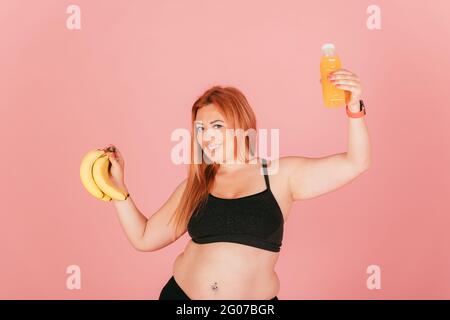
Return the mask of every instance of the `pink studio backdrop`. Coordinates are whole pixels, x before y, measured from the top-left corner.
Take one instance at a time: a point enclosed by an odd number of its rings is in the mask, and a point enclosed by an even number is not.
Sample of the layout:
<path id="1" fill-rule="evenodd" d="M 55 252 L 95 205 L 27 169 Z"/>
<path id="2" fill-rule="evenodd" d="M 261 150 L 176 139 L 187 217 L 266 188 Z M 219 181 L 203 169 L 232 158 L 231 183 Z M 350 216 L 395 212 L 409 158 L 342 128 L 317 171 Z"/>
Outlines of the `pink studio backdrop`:
<path id="1" fill-rule="evenodd" d="M 188 234 L 161 251 L 141 253 L 132 248 L 122 230 L 112 204 L 96 200 L 83 189 L 79 177 L 80 159 L 89 149 L 116 143 L 125 157 L 127 186 L 141 212 L 150 217 L 164 202 L 185 175 L 187 167 L 170 162 L 171 132 L 177 128 L 189 128 L 190 108 L 197 97 L 213 84 L 232 85 L 242 90 L 257 114 L 259 128 L 280 128 L 280 155 L 322 156 L 347 150 L 348 121 L 344 109 L 323 108 L 319 75 L 320 46 L 328 41 L 335 44 L 344 66 L 361 78 L 373 153 L 373 164 L 370 170 L 342 188 L 320 197 L 295 203 L 286 225 L 282 250 L 276 269 L 281 282 L 280 299 L 450 299 L 449 143 L 450 21 L 449 1 L 277 1 L 206 1 L 50 0 L 32 1 L 4 0 L 0 6 L 0 58 L 1 156 L 0 291 L 1 299 L 157 299 L 161 289 L 172 274 L 172 263 L 190 238 Z M 66 27 L 68 5 L 75 4 L 81 8 L 81 30 L 71 30 Z M 81 290 L 68 290 L 66 267 L 77 264 L 81 269 Z M 366 267 L 377 264 L 381 269 L 381 290 L 368 290 Z M 366 25 L 368 7 L 374 3 L 381 8 L 381 30 L 370 30 Z"/>

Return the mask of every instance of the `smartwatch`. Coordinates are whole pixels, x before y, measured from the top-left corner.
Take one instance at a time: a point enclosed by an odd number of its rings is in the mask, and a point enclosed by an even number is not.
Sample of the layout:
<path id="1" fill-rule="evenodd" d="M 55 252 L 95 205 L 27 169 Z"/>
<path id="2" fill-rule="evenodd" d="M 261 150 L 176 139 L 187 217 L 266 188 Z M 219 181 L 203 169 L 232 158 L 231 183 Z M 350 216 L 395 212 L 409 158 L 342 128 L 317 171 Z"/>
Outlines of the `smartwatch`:
<path id="1" fill-rule="evenodd" d="M 348 107 L 348 105 L 346 105 L 346 112 L 348 116 L 348 117 L 355 118 L 359 118 L 365 115 L 366 115 L 366 111 L 365 106 L 363 102 L 364 101 L 360 99 L 359 101 L 360 105 L 360 109 L 359 112 L 351 112 Z"/>

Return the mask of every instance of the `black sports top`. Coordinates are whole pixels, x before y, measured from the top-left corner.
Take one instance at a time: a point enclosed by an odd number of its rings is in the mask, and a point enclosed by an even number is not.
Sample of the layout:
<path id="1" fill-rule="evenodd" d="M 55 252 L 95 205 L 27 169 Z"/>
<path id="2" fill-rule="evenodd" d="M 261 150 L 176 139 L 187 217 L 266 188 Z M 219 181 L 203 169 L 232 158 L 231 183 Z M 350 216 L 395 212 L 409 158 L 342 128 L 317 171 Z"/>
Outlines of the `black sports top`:
<path id="1" fill-rule="evenodd" d="M 255 247 L 275 252 L 279 252 L 282 244 L 284 220 L 282 212 L 271 190 L 267 173 L 267 165 L 265 159 L 262 159 L 266 189 L 258 193 L 238 198 L 227 199 L 214 196 L 209 192 L 205 205 L 199 209 L 197 207 L 190 219 L 187 227 L 189 235 L 195 243 L 202 244 L 216 242 L 232 242 Z"/>

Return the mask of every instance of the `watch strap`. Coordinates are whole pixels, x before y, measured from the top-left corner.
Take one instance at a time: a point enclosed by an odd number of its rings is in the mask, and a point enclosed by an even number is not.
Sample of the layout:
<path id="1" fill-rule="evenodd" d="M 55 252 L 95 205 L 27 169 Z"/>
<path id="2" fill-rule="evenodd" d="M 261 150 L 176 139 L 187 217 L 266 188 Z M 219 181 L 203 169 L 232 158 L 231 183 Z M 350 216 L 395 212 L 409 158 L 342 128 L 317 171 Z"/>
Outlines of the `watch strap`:
<path id="1" fill-rule="evenodd" d="M 355 118 L 359 118 L 364 116 L 365 114 L 366 116 L 366 112 L 364 104 L 362 100 L 359 100 L 360 104 L 360 111 L 358 112 L 353 112 L 349 110 L 347 103 L 346 106 L 346 112 L 348 117 Z"/>

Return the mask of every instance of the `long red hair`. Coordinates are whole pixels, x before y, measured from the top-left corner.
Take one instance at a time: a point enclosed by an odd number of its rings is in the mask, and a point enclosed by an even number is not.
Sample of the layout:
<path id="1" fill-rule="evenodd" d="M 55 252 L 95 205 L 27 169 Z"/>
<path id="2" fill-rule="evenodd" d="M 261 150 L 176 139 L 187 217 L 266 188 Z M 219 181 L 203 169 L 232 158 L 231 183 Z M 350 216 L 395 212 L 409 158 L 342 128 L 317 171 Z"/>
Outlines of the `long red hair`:
<path id="1" fill-rule="evenodd" d="M 213 184 L 215 176 L 220 164 L 214 163 L 206 163 L 203 159 L 203 150 L 197 140 L 194 123 L 198 110 L 206 105 L 213 104 L 218 108 L 228 123 L 233 124 L 235 129 L 242 129 L 246 132 L 250 129 L 256 130 L 256 117 L 246 98 L 240 90 L 230 86 L 224 87 L 216 85 L 205 91 L 193 104 L 191 114 L 191 143 L 190 162 L 185 190 L 181 198 L 180 202 L 171 219 L 175 218 L 175 232 L 176 238 L 181 235 L 187 226 L 190 218 L 196 209 L 205 204 L 209 193 Z M 250 143 L 250 139 L 247 135 L 245 138 L 245 155 L 254 155 L 254 143 Z M 234 156 L 236 157 L 236 151 L 237 142 L 236 137 L 234 137 Z M 197 157 L 201 155 L 200 161 Z"/>

